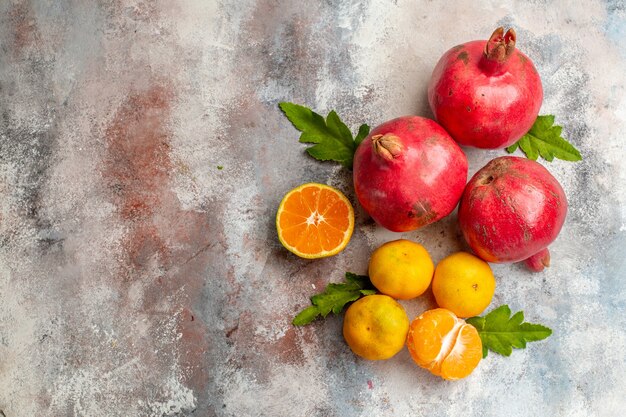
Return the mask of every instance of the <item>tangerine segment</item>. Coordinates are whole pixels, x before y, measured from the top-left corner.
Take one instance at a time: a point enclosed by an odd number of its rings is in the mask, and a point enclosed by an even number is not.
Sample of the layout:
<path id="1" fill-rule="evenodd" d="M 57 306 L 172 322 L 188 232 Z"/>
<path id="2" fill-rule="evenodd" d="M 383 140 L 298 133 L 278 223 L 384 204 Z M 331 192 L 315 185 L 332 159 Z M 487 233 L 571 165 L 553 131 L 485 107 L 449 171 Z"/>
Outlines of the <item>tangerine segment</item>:
<path id="1" fill-rule="evenodd" d="M 348 199 L 338 190 L 327 185 L 314 183 L 307 183 L 293 189 L 286 194 L 280 204 L 277 212 L 276 223 L 279 240 L 284 247 L 293 253 L 301 257 L 310 259 L 319 258 L 335 255 L 345 248 L 351 237 L 354 226 L 354 211 Z"/>
<path id="2" fill-rule="evenodd" d="M 459 322 L 456 316 L 449 311 L 444 309 L 435 309 L 424 312 L 412 322 L 409 333 L 409 340 L 408 347 L 414 360 L 421 366 L 430 370 L 437 370 L 442 351 L 450 350 L 450 337 L 458 331 Z"/>
<path id="3" fill-rule="evenodd" d="M 476 329 L 447 309 L 440 308 L 424 312 L 412 321 L 407 338 L 407 347 L 414 361 L 420 366 L 445 379 L 451 380 L 463 378 L 469 375 L 478 364 L 482 356 L 482 343 Z"/>
<path id="4" fill-rule="evenodd" d="M 469 375 L 478 364 L 482 358 L 482 343 L 479 335 L 475 327 L 467 323 L 462 325 L 460 330 L 456 338 L 456 343 L 451 351 L 441 364 L 440 374 L 444 379 L 453 380 L 464 378 Z"/>

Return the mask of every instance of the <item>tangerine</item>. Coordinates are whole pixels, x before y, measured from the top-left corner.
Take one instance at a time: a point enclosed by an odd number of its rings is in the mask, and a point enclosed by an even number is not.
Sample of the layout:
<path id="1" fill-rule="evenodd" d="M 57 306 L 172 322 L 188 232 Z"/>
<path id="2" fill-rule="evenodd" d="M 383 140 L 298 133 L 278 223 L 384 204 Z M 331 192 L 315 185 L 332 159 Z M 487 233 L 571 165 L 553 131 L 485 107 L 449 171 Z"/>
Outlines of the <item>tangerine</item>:
<path id="1" fill-rule="evenodd" d="M 346 247 L 352 235 L 354 224 L 354 211 L 351 204 L 344 194 L 338 190 L 327 185 L 315 183 L 307 183 L 293 189 L 284 196 L 279 206 L 276 217 L 276 225 L 279 239 L 282 245 L 291 252 L 303 258 L 311 259 L 327 257 L 337 254 Z"/>
<path id="2" fill-rule="evenodd" d="M 437 308 L 423 313 L 411 322 L 407 338 L 407 347 L 413 359 L 419 366 L 428 370 L 432 373 L 447 380 L 454 380 L 466 377 L 474 370 L 482 358 L 482 343 L 476 328 L 466 322 L 447 309 Z"/>
<path id="3" fill-rule="evenodd" d="M 343 335 L 348 345 L 354 353 L 366 359 L 373 360 L 381 360 L 390 358 L 399 352 L 404 346 L 409 328 L 409 319 L 403 307 L 394 299 L 386 295 L 376 294 L 363 297 L 352 304 L 345 313 L 343 325 Z"/>
<path id="4" fill-rule="evenodd" d="M 488 263 L 477 257 L 466 252 L 457 252 L 440 261 L 435 269 L 432 285 L 432 290 L 438 305 L 451 311 L 459 317 L 470 317 L 478 315 L 484 311 L 491 302 L 495 291 L 496 282 L 492 271 Z"/>
<path id="5" fill-rule="evenodd" d="M 420 244 L 404 239 L 399 239 L 384 244 L 375 250 L 370 259 L 368 271 L 371 282 L 380 292 L 394 298 L 406 300 L 417 297 L 425 292 L 429 286 L 433 277 L 434 265 L 427 250 Z"/>

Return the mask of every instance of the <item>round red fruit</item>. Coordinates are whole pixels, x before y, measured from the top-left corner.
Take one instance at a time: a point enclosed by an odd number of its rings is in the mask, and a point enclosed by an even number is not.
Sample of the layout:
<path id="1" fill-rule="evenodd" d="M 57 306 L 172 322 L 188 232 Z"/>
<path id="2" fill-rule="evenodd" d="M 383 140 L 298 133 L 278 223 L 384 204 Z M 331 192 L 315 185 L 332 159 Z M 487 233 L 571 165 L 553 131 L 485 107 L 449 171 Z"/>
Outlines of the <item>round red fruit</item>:
<path id="1" fill-rule="evenodd" d="M 530 260 L 529 267 L 536 271 L 543 269 L 534 264 L 541 262 L 546 266 L 549 262 L 549 252 L 545 248 L 556 239 L 565 220 L 567 209 L 567 201 L 563 190 L 559 183 L 541 164 L 525 158 L 505 156 L 491 161 L 471 178 L 466 187 L 460 203 L 458 216 L 461 229 L 466 240 L 477 255 L 488 262 L 501 263 L 517 262 L 536 256 Z"/>
<path id="2" fill-rule="evenodd" d="M 354 158 L 353 175 L 356 194 L 360 203 L 376 222 L 394 232 L 410 231 L 434 222 L 450 214 L 456 206 L 462 193 L 467 178 L 468 164 L 465 154 L 443 128 L 430 119 L 414 116 L 406 116 L 389 121 L 375 128 L 357 149 Z"/>
<path id="3" fill-rule="evenodd" d="M 543 92 L 540 77 L 531 60 L 521 52 L 515 48 L 516 35 L 512 28 L 505 33 L 503 28 L 497 28 L 488 41 L 483 40 L 473 41 L 456 46 L 445 53 L 438 62 L 433 72 L 428 89 L 429 102 L 436 119 L 450 134 L 461 145 L 492 149 L 506 147 L 512 144 L 529 131 L 536 119 L 542 102 Z"/>

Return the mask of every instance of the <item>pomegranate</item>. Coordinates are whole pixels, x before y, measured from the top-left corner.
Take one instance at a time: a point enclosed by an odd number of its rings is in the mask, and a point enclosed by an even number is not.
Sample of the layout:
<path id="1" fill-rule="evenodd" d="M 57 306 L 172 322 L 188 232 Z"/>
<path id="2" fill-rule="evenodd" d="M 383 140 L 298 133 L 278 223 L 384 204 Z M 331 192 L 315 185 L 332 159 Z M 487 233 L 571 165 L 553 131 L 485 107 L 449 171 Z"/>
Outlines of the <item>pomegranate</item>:
<path id="1" fill-rule="evenodd" d="M 531 60 L 521 52 L 515 48 L 516 36 L 514 29 L 510 29 L 505 33 L 501 26 L 495 30 L 488 41 L 482 40 L 473 41 L 453 47 L 442 56 L 434 69 L 428 88 L 429 103 L 436 119 L 450 134 L 461 145 L 492 149 L 505 147 L 511 145 L 529 131 L 536 119 L 542 102 L 543 92 L 540 77 Z"/>
<path id="2" fill-rule="evenodd" d="M 432 120 L 415 116 L 407 116 L 391 120 L 375 128 L 359 146 L 354 154 L 353 174 L 355 190 L 359 201 L 363 207 L 377 223 L 394 232 L 410 231 L 434 222 L 448 215 L 456 206 L 461 196 L 467 178 L 468 164 L 465 154 L 444 129 Z"/>
<path id="3" fill-rule="evenodd" d="M 531 270 L 538 271 L 549 264 L 550 258 L 547 247 L 558 235 L 565 220 L 567 209 L 567 201 L 563 190 L 559 183 L 541 164 L 529 159 L 510 156 L 505 156 L 494 159 L 476 173 L 467 184 L 460 203 L 458 216 L 461 229 L 466 240 L 477 255 L 486 261 L 498 263 L 516 262 L 525 260 Z"/>

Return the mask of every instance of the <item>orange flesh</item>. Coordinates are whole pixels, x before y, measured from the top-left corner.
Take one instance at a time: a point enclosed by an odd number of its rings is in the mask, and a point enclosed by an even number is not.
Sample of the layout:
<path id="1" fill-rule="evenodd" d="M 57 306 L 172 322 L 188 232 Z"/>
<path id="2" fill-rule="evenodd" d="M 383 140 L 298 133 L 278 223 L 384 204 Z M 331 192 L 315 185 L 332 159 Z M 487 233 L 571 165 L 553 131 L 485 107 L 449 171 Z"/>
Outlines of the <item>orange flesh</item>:
<path id="1" fill-rule="evenodd" d="M 277 227 L 280 240 L 286 248 L 300 256 L 313 258 L 327 256 L 337 253 L 345 247 L 350 238 L 354 224 L 354 213 L 349 201 L 337 190 L 321 184 L 306 184 L 293 190 L 285 196 L 279 208 L 277 216 Z"/>
<path id="2" fill-rule="evenodd" d="M 454 346 L 449 355 L 445 358 L 441 364 L 441 376 L 447 379 L 459 379 L 468 376 L 478 364 L 482 358 L 482 344 L 479 336 L 475 328 L 468 324 L 464 324 L 461 329 L 458 335 Z"/>
<path id="3" fill-rule="evenodd" d="M 412 357 L 418 365 L 445 379 L 453 380 L 463 378 L 469 375 L 478 364 L 482 356 L 482 343 L 475 328 L 456 316 L 449 310 L 439 308 L 427 311 L 415 319 L 411 324 L 407 340 L 407 346 Z"/>

